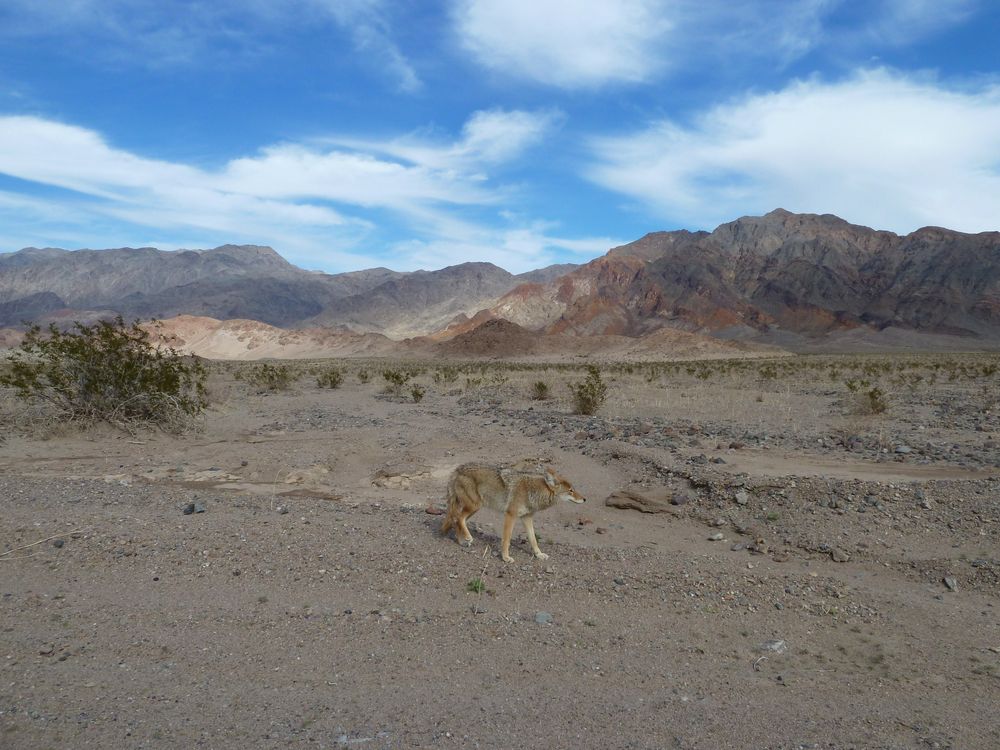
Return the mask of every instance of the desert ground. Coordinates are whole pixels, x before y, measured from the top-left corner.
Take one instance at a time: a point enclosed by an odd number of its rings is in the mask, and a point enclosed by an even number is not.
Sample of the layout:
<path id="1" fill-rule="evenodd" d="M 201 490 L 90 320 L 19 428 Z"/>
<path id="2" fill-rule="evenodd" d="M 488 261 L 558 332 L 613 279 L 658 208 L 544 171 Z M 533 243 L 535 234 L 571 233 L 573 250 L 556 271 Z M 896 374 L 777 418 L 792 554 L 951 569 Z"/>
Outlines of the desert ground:
<path id="1" fill-rule="evenodd" d="M 609 398 L 594 416 L 574 415 L 568 385 L 584 378 L 582 363 L 323 361 L 287 363 L 292 382 L 268 386 L 249 363 L 211 363 L 211 406 L 197 427 L 180 434 L 60 426 L 5 393 L 0 406 L 0 748 L 510 748 L 997 748 L 1000 744 L 1000 393 L 996 354 L 825 356 L 600 365 Z M 534 560 L 519 525 L 509 565 L 498 558 L 500 516 L 485 510 L 473 518 L 474 545 L 467 549 L 438 534 L 448 474 L 463 462 L 513 463 L 525 459 L 548 463 L 571 480 L 589 502 L 556 506 L 535 518 L 546 560 Z M 315 375 L 334 366 L 345 375 L 339 388 L 318 388 Z M 407 381 L 394 393 L 382 373 L 387 369 Z M 551 398 L 533 399 L 536 382 L 545 382 Z"/>

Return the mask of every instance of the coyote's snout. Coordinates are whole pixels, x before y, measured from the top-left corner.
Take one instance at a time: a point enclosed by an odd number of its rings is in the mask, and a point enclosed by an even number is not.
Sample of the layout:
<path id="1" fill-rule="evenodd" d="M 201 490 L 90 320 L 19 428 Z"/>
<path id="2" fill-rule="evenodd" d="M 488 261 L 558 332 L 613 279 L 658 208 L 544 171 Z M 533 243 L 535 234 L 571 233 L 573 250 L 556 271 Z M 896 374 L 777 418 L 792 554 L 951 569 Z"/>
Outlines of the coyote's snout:
<path id="1" fill-rule="evenodd" d="M 452 473 L 448 486 L 448 509 L 441 528 L 442 535 L 454 527 L 457 541 L 466 546 L 472 544 L 472 536 L 467 526 L 467 520 L 483 506 L 505 513 L 500 557 L 506 562 L 513 562 L 508 550 L 516 518 L 522 518 L 534 556 L 539 559 L 547 559 L 548 555 L 539 549 L 533 526 L 533 513 L 551 506 L 559 499 L 582 504 L 586 500 L 567 480 L 546 466 L 534 472 L 485 464 L 463 464 Z"/>

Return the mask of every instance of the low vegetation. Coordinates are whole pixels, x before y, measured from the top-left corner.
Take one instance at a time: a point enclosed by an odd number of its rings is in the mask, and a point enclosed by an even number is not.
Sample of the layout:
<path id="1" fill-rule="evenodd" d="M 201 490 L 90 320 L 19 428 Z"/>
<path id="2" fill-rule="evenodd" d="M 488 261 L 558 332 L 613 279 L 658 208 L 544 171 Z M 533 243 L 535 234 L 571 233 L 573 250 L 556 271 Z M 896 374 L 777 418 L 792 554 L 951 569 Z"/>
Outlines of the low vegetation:
<path id="1" fill-rule="evenodd" d="M 594 415 L 606 401 L 608 388 L 603 380 L 599 369 L 592 365 L 587 367 L 587 377 L 581 382 L 573 383 L 569 386 L 573 400 L 573 413 L 584 415 Z"/>
<path id="2" fill-rule="evenodd" d="M 43 403 L 53 409 L 57 421 L 84 423 L 105 422 L 130 431 L 142 426 L 152 426 L 173 431 L 181 430 L 206 408 L 205 369 L 198 360 L 181 355 L 172 348 L 155 346 L 139 323 L 126 324 L 121 317 L 87 326 L 77 322 L 66 332 L 52 325 L 46 330 L 36 325 L 29 328 L 19 348 L 12 352 L 9 365 L 0 376 L 0 385 L 11 387 L 20 400 Z"/>
<path id="3" fill-rule="evenodd" d="M 298 372 L 290 366 L 281 364 L 277 365 L 268 363 L 260 363 L 237 371 L 234 377 L 245 382 L 252 387 L 264 392 L 275 392 L 289 389 L 298 379 Z"/>
<path id="4" fill-rule="evenodd" d="M 334 389 L 339 388 L 343 382 L 344 376 L 343 372 L 339 369 L 335 368 L 329 368 L 317 374 L 317 385 L 321 388 Z"/>

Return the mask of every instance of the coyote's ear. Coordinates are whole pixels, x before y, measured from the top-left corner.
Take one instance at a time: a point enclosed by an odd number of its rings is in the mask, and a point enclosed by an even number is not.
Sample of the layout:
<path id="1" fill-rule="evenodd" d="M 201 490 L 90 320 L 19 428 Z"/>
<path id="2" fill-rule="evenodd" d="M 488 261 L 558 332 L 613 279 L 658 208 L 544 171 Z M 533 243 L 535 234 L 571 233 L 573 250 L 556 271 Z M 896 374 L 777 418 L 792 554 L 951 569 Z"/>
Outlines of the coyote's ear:
<path id="1" fill-rule="evenodd" d="M 558 482 L 551 468 L 546 467 L 543 474 L 544 480 L 546 484 L 549 488 L 554 490 L 556 487 Z"/>

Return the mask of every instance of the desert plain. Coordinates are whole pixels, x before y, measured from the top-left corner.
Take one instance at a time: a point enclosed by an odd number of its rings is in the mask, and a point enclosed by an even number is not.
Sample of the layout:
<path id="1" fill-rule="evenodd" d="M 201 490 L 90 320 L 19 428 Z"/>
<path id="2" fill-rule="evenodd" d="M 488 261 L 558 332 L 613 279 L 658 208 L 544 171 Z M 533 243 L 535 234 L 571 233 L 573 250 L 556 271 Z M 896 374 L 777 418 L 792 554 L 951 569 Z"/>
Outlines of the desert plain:
<path id="1" fill-rule="evenodd" d="M 739 358 L 707 361 L 597 362 L 609 396 L 594 416 L 574 414 L 568 385 L 583 379 L 585 361 L 419 360 L 363 359 L 285 362 L 292 381 L 273 388 L 254 381 L 251 363 L 210 362 L 210 407 L 197 426 L 182 433 L 62 428 L 3 393 L 0 466 L 0 748 L 20 748 L 1000 748 L 1000 398 L 997 355 L 949 353 Z M 473 518 L 474 545 L 467 549 L 438 534 L 449 473 L 462 462 L 513 463 L 526 460 L 555 466 L 589 501 L 556 506 L 535 518 L 546 560 L 534 560 L 519 525 L 509 565 L 498 558 L 500 516 L 484 511 Z M 332 367 L 344 374 L 338 388 L 319 388 L 316 376 Z M 385 371 L 403 372 L 407 382 L 394 393 Z"/>

